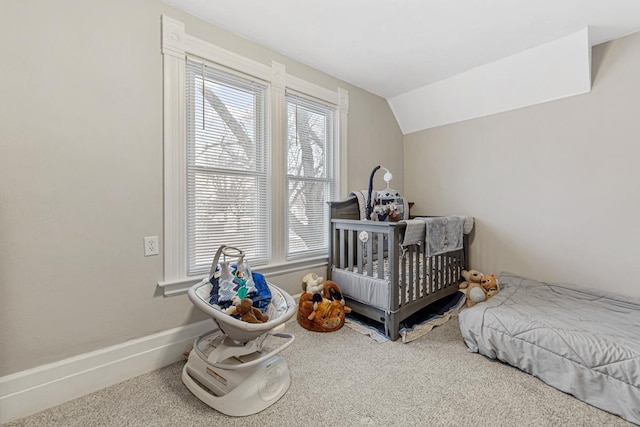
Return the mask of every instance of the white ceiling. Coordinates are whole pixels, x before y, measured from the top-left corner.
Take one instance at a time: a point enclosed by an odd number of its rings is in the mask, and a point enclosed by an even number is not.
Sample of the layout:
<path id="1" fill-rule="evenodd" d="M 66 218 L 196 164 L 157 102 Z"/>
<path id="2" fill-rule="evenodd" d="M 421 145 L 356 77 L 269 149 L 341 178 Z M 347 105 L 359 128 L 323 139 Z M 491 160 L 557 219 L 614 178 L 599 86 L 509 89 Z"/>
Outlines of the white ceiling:
<path id="1" fill-rule="evenodd" d="M 386 98 L 398 95 L 567 35 L 589 26 L 590 45 L 602 43 L 640 30 L 640 0 L 329 0 L 163 0 L 168 4 L 342 80 Z"/>

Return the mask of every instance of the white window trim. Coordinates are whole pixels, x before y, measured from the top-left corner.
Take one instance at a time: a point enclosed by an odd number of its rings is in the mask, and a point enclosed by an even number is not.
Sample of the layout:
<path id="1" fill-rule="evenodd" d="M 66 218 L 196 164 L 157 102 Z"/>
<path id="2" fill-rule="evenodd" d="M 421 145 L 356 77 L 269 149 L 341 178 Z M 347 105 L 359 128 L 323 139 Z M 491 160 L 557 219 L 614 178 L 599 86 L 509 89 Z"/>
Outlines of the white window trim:
<path id="1" fill-rule="evenodd" d="M 189 287 L 207 276 L 186 276 L 186 214 L 185 195 L 186 191 L 185 138 L 185 64 L 187 55 L 193 55 L 269 82 L 268 97 L 271 130 L 268 137 L 272 141 L 284 141 L 285 89 L 289 88 L 334 105 L 337 109 L 336 128 L 338 138 L 335 155 L 337 195 L 346 198 L 347 124 L 349 103 L 348 90 L 341 88 L 333 91 L 288 74 L 284 65 L 273 61 L 270 67 L 187 34 L 183 23 L 162 14 L 162 36 L 164 107 L 163 121 L 164 157 L 164 279 L 158 283 L 166 296 L 185 293 Z M 272 263 L 259 271 L 269 277 L 327 265 L 327 257 L 319 257 L 292 262 L 285 259 L 284 206 L 285 165 L 284 144 L 270 144 L 271 150 L 269 163 L 271 216 L 270 232 L 273 243 L 271 254 Z"/>

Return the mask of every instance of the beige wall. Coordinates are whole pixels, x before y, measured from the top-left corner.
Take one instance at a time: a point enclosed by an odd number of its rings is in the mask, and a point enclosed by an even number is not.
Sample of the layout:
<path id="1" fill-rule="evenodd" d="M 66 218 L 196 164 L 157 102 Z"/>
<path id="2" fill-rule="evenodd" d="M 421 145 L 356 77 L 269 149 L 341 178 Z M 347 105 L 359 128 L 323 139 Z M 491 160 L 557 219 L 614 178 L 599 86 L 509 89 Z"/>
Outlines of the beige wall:
<path id="1" fill-rule="evenodd" d="M 640 171 L 637 164 L 640 154 L 640 32 L 593 48 L 593 87 L 591 93 L 407 135 L 404 139 L 405 187 L 408 198 L 416 202 L 415 212 L 423 214 L 466 214 L 476 217 L 476 228 L 471 247 L 470 266 L 486 273 L 511 272 L 547 281 L 571 282 L 640 297 L 640 287 L 634 277 L 640 254 Z"/>
<path id="2" fill-rule="evenodd" d="M 162 256 L 143 257 L 143 236 L 162 235 L 163 224 L 162 135 L 162 63 L 160 40 L 160 15 L 164 13 L 183 22 L 191 34 L 269 65 L 272 58 L 286 65 L 288 72 L 331 89 L 344 86 L 350 94 L 348 188 L 362 188 L 372 166 L 381 162 L 398 172 L 402 169 L 401 134 L 386 101 L 175 10 L 156 0 L 44 1 L 29 0 L 0 2 L 0 35 L 3 57 L 0 67 L 0 271 L 0 376 L 134 339 L 202 319 L 184 295 L 164 299 L 155 286 L 162 277 Z M 301 273 L 271 279 L 293 293 L 299 292 Z M 395 186 L 402 190 L 402 173 L 396 173 Z"/>

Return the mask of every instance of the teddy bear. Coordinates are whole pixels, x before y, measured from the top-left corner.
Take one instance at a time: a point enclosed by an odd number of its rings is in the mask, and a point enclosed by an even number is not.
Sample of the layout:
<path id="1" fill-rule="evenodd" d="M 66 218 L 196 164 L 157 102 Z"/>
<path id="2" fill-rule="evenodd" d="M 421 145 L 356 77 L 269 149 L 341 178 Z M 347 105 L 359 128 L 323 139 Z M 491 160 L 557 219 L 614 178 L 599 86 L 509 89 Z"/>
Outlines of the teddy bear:
<path id="1" fill-rule="evenodd" d="M 263 323 L 269 321 L 269 316 L 265 313 L 261 312 L 257 307 L 253 307 L 253 301 L 249 298 L 245 298 L 240 300 L 236 298 L 235 304 L 226 311 L 227 314 L 232 315 L 239 315 L 241 320 L 250 323 Z"/>
<path id="2" fill-rule="evenodd" d="M 480 302 L 486 301 L 497 294 L 499 291 L 499 287 L 495 275 L 483 275 L 480 280 L 480 283 L 473 282 L 468 284 L 467 291 L 466 303 L 467 307 L 471 307 Z"/>
<path id="3" fill-rule="evenodd" d="M 486 291 L 487 300 L 492 297 L 496 295 L 499 291 L 499 286 L 497 280 L 493 274 L 491 275 L 482 276 L 481 283 L 482 288 Z"/>
<path id="4" fill-rule="evenodd" d="M 486 291 L 482 288 L 481 283 L 482 279 L 485 275 L 481 272 L 477 270 L 462 270 L 462 276 L 464 281 L 459 284 L 459 289 L 466 289 L 466 307 L 473 307 L 478 302 L 486 301 Z"/>
<path id="5" fill-rule="evenodd" d="M 462 270 L 462 276 L 464 281 L 460 283 L 459 288 L 462 289 L 467 289 L 470 284 L 475 283 L 479 284 L 484 274 L 477 270 Z"/>

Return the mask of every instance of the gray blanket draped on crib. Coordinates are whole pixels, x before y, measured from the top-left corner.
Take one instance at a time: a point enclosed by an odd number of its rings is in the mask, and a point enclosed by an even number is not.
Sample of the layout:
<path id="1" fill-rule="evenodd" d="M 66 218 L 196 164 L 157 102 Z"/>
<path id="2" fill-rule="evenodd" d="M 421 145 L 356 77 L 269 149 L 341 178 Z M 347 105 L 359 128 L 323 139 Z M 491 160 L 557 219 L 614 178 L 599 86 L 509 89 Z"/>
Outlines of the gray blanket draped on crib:
<path id="1" fill-rule="evenodd" d="M 424 243 L 426 256 L 431 256 L 440 254 L 463 248 L 463 236 L 465 229 L 465 223 L 468 217 L 460 216 L 448 216 L 444 217 L 432 217 L 426 218 L 420 217 L 405 221 L 407 224 L 404 239 L 401 245 L 406 246 L 413 244 Z"/>

